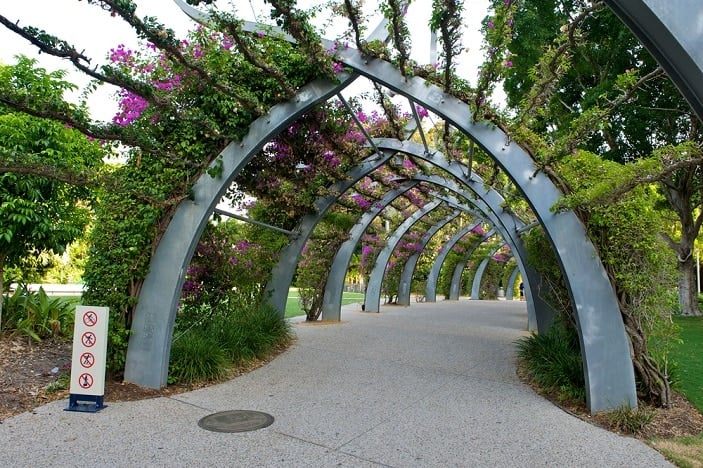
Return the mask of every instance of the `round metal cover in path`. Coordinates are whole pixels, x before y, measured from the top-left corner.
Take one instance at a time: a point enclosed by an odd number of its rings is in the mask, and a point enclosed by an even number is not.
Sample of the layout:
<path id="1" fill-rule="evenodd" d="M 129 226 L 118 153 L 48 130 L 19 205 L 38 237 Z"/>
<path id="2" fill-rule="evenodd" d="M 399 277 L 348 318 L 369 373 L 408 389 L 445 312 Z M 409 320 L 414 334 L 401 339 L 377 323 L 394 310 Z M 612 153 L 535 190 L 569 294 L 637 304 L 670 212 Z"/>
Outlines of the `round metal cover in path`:
<path id="1" fill-rule="evenodd" d="M 204 429 L 215 432 L 231 433 L 252 431 L 270 426 L 274 421 L 274 417 L 266 413 L 249 410 L 232 410 L 212 414 L 201 418 L 198 422 L 198 426 Z"/>

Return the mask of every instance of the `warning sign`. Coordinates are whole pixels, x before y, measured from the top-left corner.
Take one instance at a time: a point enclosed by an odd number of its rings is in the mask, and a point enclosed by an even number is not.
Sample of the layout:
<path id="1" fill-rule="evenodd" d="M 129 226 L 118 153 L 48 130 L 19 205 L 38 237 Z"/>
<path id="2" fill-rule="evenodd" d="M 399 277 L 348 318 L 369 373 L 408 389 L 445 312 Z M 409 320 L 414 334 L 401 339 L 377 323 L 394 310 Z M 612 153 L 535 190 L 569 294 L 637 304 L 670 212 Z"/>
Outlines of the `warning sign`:
<path id="1" fill-rule="evenodd" d="M 104 307 L 77 306 L 74 333 L 70 394 L 76 395 L 104 396 L 104 391 L 107 342 L 107 331 L 109 309 Z"/>

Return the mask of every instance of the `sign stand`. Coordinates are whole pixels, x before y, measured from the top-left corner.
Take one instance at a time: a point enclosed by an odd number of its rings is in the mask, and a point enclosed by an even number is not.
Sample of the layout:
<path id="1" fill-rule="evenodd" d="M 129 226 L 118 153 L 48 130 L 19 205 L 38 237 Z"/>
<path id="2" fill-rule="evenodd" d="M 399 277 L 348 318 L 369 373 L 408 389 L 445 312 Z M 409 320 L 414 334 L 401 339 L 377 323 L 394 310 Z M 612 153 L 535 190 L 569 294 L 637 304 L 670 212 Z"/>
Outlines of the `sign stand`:
<path id="1" fill-rule="evenodd" d="M 105 373 L 107 346 L 108 339 L 107 335 L 109 314 L 109 309 L 105 307 L 76 306 L 72 359 L 69 404 L 65 411 L 89 412 L 97 412 L 106 407 L 103 402 L 104 395 Z"/>
<path id="2" fill-rule="evenodd" d="M 70 394 L 68 407 L 64 409 L 65 411 L 88 412 L 97 412 L 106 407 L 103 403 L 103 396 L 84 395 L 74 394 Z"/>

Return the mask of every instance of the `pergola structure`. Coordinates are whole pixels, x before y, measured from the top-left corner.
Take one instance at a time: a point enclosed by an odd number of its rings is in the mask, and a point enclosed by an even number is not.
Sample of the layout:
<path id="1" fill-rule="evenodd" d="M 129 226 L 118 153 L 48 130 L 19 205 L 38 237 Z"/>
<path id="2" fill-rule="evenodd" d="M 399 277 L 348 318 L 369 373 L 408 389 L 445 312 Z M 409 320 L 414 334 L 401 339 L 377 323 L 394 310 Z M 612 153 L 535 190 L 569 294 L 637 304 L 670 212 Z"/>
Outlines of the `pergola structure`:
<path id="1" fill-rule="evenodd" d="M 362 76 L 406 98 L 414 111 L 416 104 L 426 108 L 464 134 L 494 160 L 526 200 L 553 247 L 574 307 L 583 360 L 587 404 L 592 412 L 637 405 L 634 374 L 628 342 L 616 298 L 602 264 L 579 219 L 572 211 L 551 212 L 562 195 L 548 177 L 537 169 L 529 154 L 492 124 L 474 120 L 469 106 L 419 77 L 407 78 L 388 62 L 364 56 L 358 49 L 336 50 L 336 58 L 348 71 L 339 72 L 337 82 L 315 81 L 301 88 L 294 99 L 275 106 L 265 115 L 252 123 L 245 139 L 230 144 L 220 155 L 222 176 L 216 179 L 206 174 L 195 183 L 192 198 L 181 203 L 152 258 L 150 271 L 142 288 L 132 326 L 125 371 L 125 380 L 145 386 L 158 388 L 166 384 L 173 327 L 184 276 L 198 241 L 218 202 L 241 171 L 270 140 L 306 112 L 336 96 L 358 77 Z M 699 115 L 703 117 L 703 36 L 702 29 L 703 8 L 697 0 L 682 0 L 675 8 L 663 0 L 606 0 L 635 32 L 670 74 Z M 447 161 L 424 141 L 422 146 L 407 139 L 368 142 L 376 147 L 377 153 L 359 165 L 349 176 L 358 180 L 397 153 L 412 154 L 438 166 L 463 183 L 455 192 L 471 193 L 471 208 L 480 211 L 509 245 L 523 275 L 528 303 L 536 328 L 543 332 L 554 312 L 538 299 L 539 278 L 527 267 L 527 259 L 518 239 L 526 224 L 510 217 L 483 184 L 471 176 L 471 170 L 457 161 Z M 318 201 L 318 214 L 306 216 L 300 223 L 267 288 L 272 303 L 280 310 L 306 237 L 319 221 L 323 212 L 337 200 L 334 196 Z M 323 313 L 326 319 L 339 318 L 336 287 L 343 281 L 348 261 L 342 258 L 331 273 Z M 176 0 L 188 14 L 199 22 L 207 22 L 208 16 Z M 387 204 L 419 180 L 410 181 L 387 195 Z M 373 208 L 358 221 L 359 230 L 374 217 Z M 247 28 L 269 34 L 272 28 L 249 24 Z M 369 40 L 383 37 L 383 27 L 379 27 L 369 36 Z M 345 180 L 336 187 L 341 193 L 354 184 Z M 339 254 L 348 255 L 355 244 L 341 247 Z M 414 112 L 417 128 L 421 129 L 418 115 Z M 434 292 L 427 289 L 426 296 L 434 299 Z"/>

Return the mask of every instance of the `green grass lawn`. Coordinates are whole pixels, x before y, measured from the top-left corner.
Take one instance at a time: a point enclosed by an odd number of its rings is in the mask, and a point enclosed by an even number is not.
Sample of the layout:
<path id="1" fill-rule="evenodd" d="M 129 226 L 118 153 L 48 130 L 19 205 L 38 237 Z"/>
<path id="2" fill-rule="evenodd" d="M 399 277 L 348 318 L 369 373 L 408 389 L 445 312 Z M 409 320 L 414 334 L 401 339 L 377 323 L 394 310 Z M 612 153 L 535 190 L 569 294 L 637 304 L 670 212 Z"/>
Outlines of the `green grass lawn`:
<path id="1" fill-rule="evenodd" d="M 703 352 L 703 317 L 676 317 L 675 321 L 681 328 L 680 339 L 684 342 L 674 347 L 671 358 L 679 364 L 676 371 L 677 388 L 684 394 L 699 411 L 703 412 Z"/>
<path id="2" fill-rule="evenodd" d="M 299 297 L 297 288 L 290 288 L 286 305 L 285 317 L 287 318 L 306 314 L 301 308 L 299 302 Z M 362 303 L 364 300 L 364 293 L 343 292 L 342 305 L 345 305 L 353 303 Z"/>
<path id="3" fill-rule="evenodd" d="M 703 412 L 703 352 L 703 317 L 674 317 L 675 323 L 681 327 L 680 338 L 683 343 L 675 345 L 672 351 L 672 360 L 678 363 L 674 376 L 675 384 L 675 389 L 684 394 L 699 412 Z M 650 441 L 651 445 L 661 452 L 678 467 L 686 467 L 703 466 L 703 433 L 696 436 L 671 439 Z"/>

